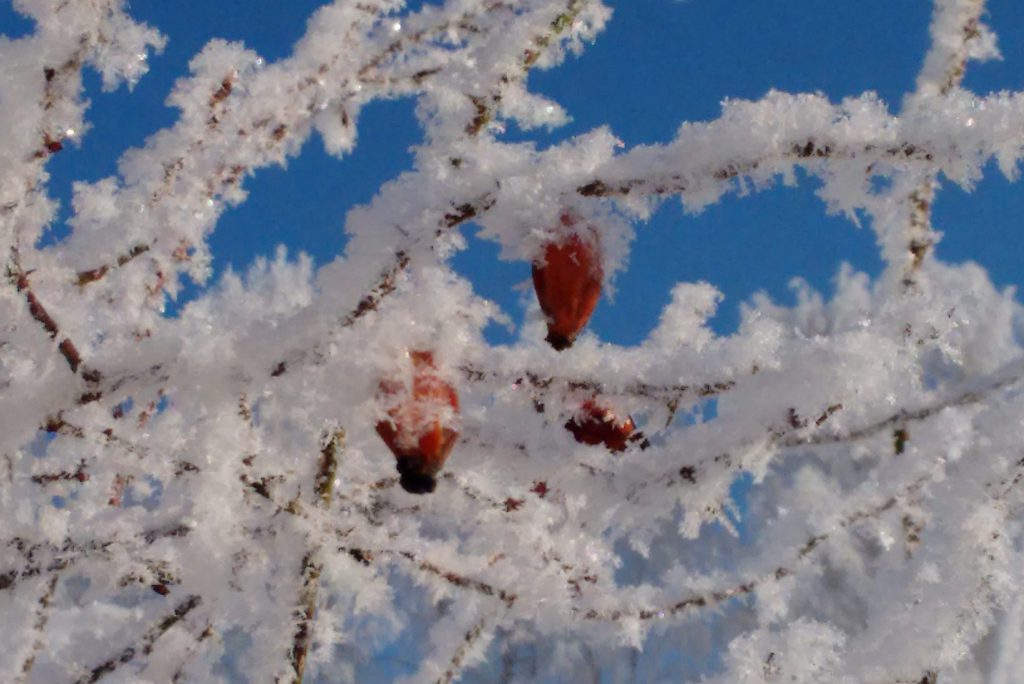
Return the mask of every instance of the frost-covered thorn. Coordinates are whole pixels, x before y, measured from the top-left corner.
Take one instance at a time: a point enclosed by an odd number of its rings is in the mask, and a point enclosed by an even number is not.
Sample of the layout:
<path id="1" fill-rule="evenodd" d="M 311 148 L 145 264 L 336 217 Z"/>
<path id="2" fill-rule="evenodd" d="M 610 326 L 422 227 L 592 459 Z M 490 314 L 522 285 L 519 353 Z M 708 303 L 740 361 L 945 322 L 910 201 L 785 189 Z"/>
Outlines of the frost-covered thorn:
<path id="1" fill-rule="evenodd" d="M 466 133 L 470 136 L 476 136 L 482 131 L 491 120 L 492 116 L 491 108 L 485 98 L 477 96 L 472 95 L 468 96 L 474 107 L 474 114 L 473 119 L 466 125 Z"/>
<path id="2" fill-rule="evenodd" d="M 117 257 L 113 265 L 106 264 L 95 268 L 77 272 L 76 283 L 79 287 L 83 287 L 87 285 L 102 279 L 110 272 L 113 267 L 121 267 L 127 264 L 139 256 L 149 251 L 151 247 L 147 244 L 142 243 L 134 246 L 128 252 Z"/>
<path id="3" fill-rule="evenodd" d="M 417 85 L 421 84 L 424 80 L 430 76 L 440 73 L 442 68 L 438 67 L 435 67 L 433 68 L 423 69 L 413 74 L 411 80 Z"/>
<path id="4" fill-rule="evenodd" d="M 209 105 L 212 108 L 222 102 L 230 96 L 233 86 L 233 76 L 227 76 L 222 81 L 218 89 L 210 96 Z"/>
<path id="5" fill-rule="evenodd" d="M 604 196 L 610 194 L 610 190 L 607 184 L 600 180 L 595 180 L 577 188 L 577 192 L 581 195 L 585 197 Z"/>

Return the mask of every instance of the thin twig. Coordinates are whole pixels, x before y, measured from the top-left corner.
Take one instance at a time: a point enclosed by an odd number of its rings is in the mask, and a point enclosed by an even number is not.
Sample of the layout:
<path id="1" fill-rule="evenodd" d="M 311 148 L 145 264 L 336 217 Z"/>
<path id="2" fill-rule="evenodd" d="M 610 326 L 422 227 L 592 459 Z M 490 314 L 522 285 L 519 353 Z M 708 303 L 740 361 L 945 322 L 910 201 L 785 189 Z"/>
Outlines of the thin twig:
<path id="1" fill-rule="evenodd" d="M 569 0 L 565 10 L 556 15 L 544 32 L 534 37 L 531 45 L 525 49 L 515 71 L 502 74 L 496 87 L 486 95 L 468 95 L 474 107 L 474 116 L 467 125 L 465 131 L 468 136 L 475 137 L 484 130 L 494 117 L 496 111 L 503 99 L 503 91 L 508 84 L 523 80 L 546 49 L 557 36 L 570 26 L 586 5 L 586 0 Z"/>
<path id="2" fill-rule="evenodd" d="M 291 661 L 294 672 L 293 684 L 302 684 L 314 624 L 320 576 L 322 571 L 322 563 L 320 556 L 322 545 L 318 542 L 307 551 L 302 561 L 300 576 L 302 580 L 297 612 L 298 622 L 291 652 Z M 329 436 L 321 451 L 316 477 L 314 490 L 316 498 L 314 505 L 324 509 L 330 508 L 339 456 L 345 445 L 345 430 L 339 429 Z"/>
<path id="3" fill-rule="evenodd" d="M 766 448 L 789 449 L 805 446 L 818 446 L 852 442 L 871 437 L 888 429 L 899 428 L 907 424 L 926 420 L 946 409 L 977 404 L 992 393 L 1021 382 L 1024 378 L 1023 361 L 1017 360 L 1004 366 L 989 377 L 997 377 L 981 389 L 965 389 L 944 399 L 916 409 L 904 408 L 876 421 L 863 426 L 842 432 L 826 433 L 822 429 L 834 414 L 844 409 L 844 404 L 836 403 L 824 408 L 815 420 L 802 420 L 791 411 L 785 426 L 768 428 L 766 436 L 747 444 L 745 448 L 766 442 Z M 633 500 L 652 483 L 664 483 L 670 486 L 681 481 L 697 484 L 702 470 L 712 462 L 740 465 L 732 455 L 728 453 L 687 464 L 680 469 L 671 471 L 636 485 L 626 496 L 627 500 Z M 897 451 L 906 445 L 899 445 Z"/>
<path id="4" fill-rule="evenodd" d="M 517 372 L 494 369 L 485 369 L 472 364 L 464 364 L 459 369 L 468 380 L 478 382 L 487 382 L 504 385 L 528 385 L 534 390 L 541 393 L 557 388 L 569 392 L 584 392 L 599 395 L 621 395 L 646 398 L 662 402 L 672 401 L 678 403 L 689 396 L 695 399 L 716 396 L 734 388 L 736 383 L 733 379 L 711 383 L 691 384 L 657 385 L 652 383 L 634 382 L 619 386 L 610 383 L 592 379 L 551 376 L 546 376 L 530 371 Z"/>
<path id="5" fill-rule="evenodd" d="M 961 18 L 959 40 L 951 45 L 937 40 L 935 36 L 918 78 L 917 92 L 910 102 L 919 105 L 921 99 L 930 96 L 945 97 L 961 84 L 965 75 L 971 45 L 981 37 L 979 26 L 986 4 L 985 0 L 968 0 L 960 3 L 935 3 L 932 20 L 933 26 L 939 22 L 941 15 L 947 12 L 966 9 Z M 917 286 L 921 267 L 932 251 L 937 238 L 932 226 L 932 211 L 936 188 L 936 174 L 929 171 L 905 200 L 910 210 L 907 222 L 907 259 L 903 266 L 901 285 L 908 290 Z M 943 62 L 941 76 L 937 84 L 929 80 L 927 75 L 931 61 Z"/>
<path id="6" fill-rule="evenodd" d="M 76 680 L 76 684 L 94 684 L 116 670 L 121 666 L 130 662 L 138 655 L 146 656 L 151 653 L 155 644 L 164 634 L 201 604 L 201 597 L 197 595 L 191 595 L 182 602 L 170 613 L 149 629 L 135 645 L 129 646 L 94 668 L 86 675 Z"/>
<path id="7" fill-rule="evenodd" d="M 171 684 L 178 684 L 185 675 L 185 668 L 188 663 L 200 650 L 209 638 L 215 634 L 212 624 L 207 624 L 201 633 L 195 637 L 194 643 L 189 646 L 184 659 L 180 664 L 172 677 Z"/>
<path id="8" fill-rule="evenodd" d="M 626 618 L 644 620 L 661 619 L 704 608 L 713 608 L 734 598 L 751 594 L 764 585 L 781 580 L 796 573 L 795 568 L 809 557 L 834 535 L 835 531 L 820 533 L 809 538 L 797 549 L 792 563 L 779 566 L 773 571 L 721 589 L 697 593 L 663 607 L 654 609 L 635 609 L 625 608 L 606 610 L 590 609 L 579 616 L 586 620 L 615 621 Z M 931 480 L 926 477 L 922 477 L 909 484 L 900 492 L 873 506 L 847 515 L 835 525 L 835 529 L 843 530 L 863 520 L 875 518 L 894 507 L 902 499 L 918 491 Z"/>
<path id="9" fill-rule="evenodd" d="M 841 145 L 833 141 L 802 137 L 780 146 L 783 150 L 775 154 L 731 161 L 701 171 L 696 174 L 674 174 L 613 180 L 597 178 L 576 188 L 576 192 L 583 197 L 612 197 L 684 194 L 706 180 L 727 181 L 753 172 L 763 167 L 784 162 L 800 165 L 817 165 L 827 160 L 861 160 L 866 169 L 880 162 L 931 164 L 937 160 L 937 154 L 925 146 L 909 142 L 894 143 L 868 142 L 857 146 Z"/>
<path id="10" fill-rule="evenodd" d="M 51 339 L 61 338 L 57 348 L 60 354 L 65 360 L 73 373 L 78 374 L 82 370 L 81 376 L 91 385 L 97 385 L 102 379 L 102 375 L 98 371 L 89 369 L 83 366 L 83 360 L 78 348 L 70 338 L 62 332 L 61 328 L 43 305 L 33 290 L 29 280 L 29 274 L 23 270 L 17 251 L 13 251 L 7 273 L 9 279 L 26 300 L 30 316 L 39 323 Z"/>
<path id="11" fill-rule="evenodd" d="M 30 653 L 23 662 L 19 682 L 29 682 L 32 670 L 38 655 L 46 645 L 43 639 L 45 629 L 50 616 L 50 606 L 56 590 L 60 576 L 60 572 L 54 572 L 38 601 L 38 607 L 35 621 L 32 629 L 35 636 Z"/>
<path id="12" fill-rule="evenodd" d="M 449 684 L 461 674 L 461 669 L 470 650 L 485 633 L 488 625 L 492 618 L 490 614 L 480 619 L 470 630 L 466 632 L 451 658 L 447 670 L 436 680 L 436 684 Z"/>

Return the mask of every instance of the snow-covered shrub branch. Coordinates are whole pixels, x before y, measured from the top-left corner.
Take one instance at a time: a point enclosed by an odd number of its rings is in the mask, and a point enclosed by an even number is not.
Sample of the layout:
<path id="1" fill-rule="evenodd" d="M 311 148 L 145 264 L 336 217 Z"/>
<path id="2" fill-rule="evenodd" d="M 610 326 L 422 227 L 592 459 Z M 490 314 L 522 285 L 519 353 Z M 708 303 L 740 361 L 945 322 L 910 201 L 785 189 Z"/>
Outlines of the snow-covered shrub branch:
<path id="1" fill-rule="evenodd" d="M 870 92 L 834 104 L 820 94 L 769 93 L 758 101 L 729 100 L 713 122 L 681 122 L 674 140 L 625 150 L 607 127 L 544 149 L 504 139 L 505 126 L 555 127 L 571 114 L 528 89 L 531 69 L 552 68 L 596 38 L 612 13 L 598 0 L 449 0 L 411 11 L 399 0 L 335 0 L 314 14 L 290 56 L 270 64 L 240 44 L 212 41 L 170 93 L 179 120 L 121 158 L 118 176 L 75 186 L 68 238 L 48 239 L 58 208 L 48 193 L 46 163 L 89 133 L 82 68 L 96 69 L 107 87 L 135 83 L 164 42 L 157 30 L 134 22 L 118 0 L 17 0 L 14 7 L 37 23 L 34 34 L 0 43 L 0 227 L 5 275 L 0 305 L 0 616 L 10 639 L 0 659 L 3 681 L 360 681 L 361 666 L 388 644 L 400 643 L 416 666 L 413 682 L 498 677 L 501 657 L 528 650 L 537 666 L 568 682 L 585 667 L 612 669 L 634 649 L 680 648 L 692 658 L 674 680 L 729 682 L 1007 682 L 1024 672 L 1012 635 L 1020 633 L 1023 353 L 1020 302 L 994 288 L 983 268 L 939 262 L 929 215 L 940 176 L 970 190 L 991 160 L 1013 181 L 1024 150 L 1024 94 L 976 94 L 961 88 L 968 62 L 998 55 L 981 0 L 937 0 L 917 89 L 896 112 Z M 501 247 L 501 257 L 534 262 L 536 284 L 558 259 L 588 261 L 607 287 L 626 268 L 635 227 L 671 196 L 690 211 L 775 184 L 803 183 L 817 179 L 826 210 L 870 222 L 887 268 L 877 280 L 845 267 L 830 301 L 800 283 L 793 307 L 754 297 L 735 335 L 718 337 L 707 325 L 722 297 L 712 284 L 680 282 L 648 339 L 630 348 L 607 344 L 586 331 L 561 353 L 546 346 L 543 316 L 531 312 L 514 345 L 489 345 L 483 328 L 504 316 L 449 265 L 470 224 Z M 212 282 L 208 240 L 224 211 L 247 200 L 246 179 L 297 156 L 314 135 L 338 158 L 356 147 L 362 109 L 373 100 L 414 97 L 423 134 L 413 168 L 383 185 L 373 201 L 348 212 L 346 250 L 322 268 L 280 252 Z M 459 433 L 450 459 L 426 486 L 403 470 L 401 420 L 411 414 L 432 426 L 435 442 Z M 206 286 L 176 317 L 162 314 L 186 277 Z"/>

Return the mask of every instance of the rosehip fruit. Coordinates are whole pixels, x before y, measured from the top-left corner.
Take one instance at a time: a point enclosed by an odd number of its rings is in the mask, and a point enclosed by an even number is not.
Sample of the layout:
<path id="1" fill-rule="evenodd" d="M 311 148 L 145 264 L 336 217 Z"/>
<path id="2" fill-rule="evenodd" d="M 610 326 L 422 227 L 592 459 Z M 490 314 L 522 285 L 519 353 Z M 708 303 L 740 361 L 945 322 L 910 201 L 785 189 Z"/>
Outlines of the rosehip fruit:
<path id="1" fill-rule="evenodd" d="M 584 235 L 575 232 L 556 241 L 547 244 L 540 263 L 534 263 L 532 273 L 533 281 L 541 309 L 547 318 L 548 328 L 547 340 L 555 350 L 560 351 L 570 347 L 578 334 L 586 325 L 597 305 L 601 292 L 603 276 L 597 232 L 590 228 Z M 561 218 L 563 226 L 570 227 L 577 221 L 571 214 L 564 213 Z"/>
<path id="2" fill-rule="evenodd" d="M 592 400 L 586 400 L 579 411 L 565 424 L 565 428 L 570 431 L 578 442 L 590 445 L 597 445 L 602 444 L 612 452 L 620 452 L 625 450 L 628 442 L 633 441 L 636 427 L 632 419 L 627 417 L 625 421 L 619 421 L 617 416 L 611 410 L 599 406 Z"/>
<path id="3" fill-rule="evenodd" d="M 421 494 L 432 492 L 436 487 L 435 475 L 441 470 L 458 437 L 458 432 L 452 427 L 459 412 L 458 397 L 455 388 L 438 375 L 431 351 L 410 351 L 413 368 L 411 389 L 400 381 L 392 379 L 380 382 L 380 398 L 387 408 L 387 418 L 377 422 L 376 431 L 396 457 L 401 486 L 410 493 Z"/>

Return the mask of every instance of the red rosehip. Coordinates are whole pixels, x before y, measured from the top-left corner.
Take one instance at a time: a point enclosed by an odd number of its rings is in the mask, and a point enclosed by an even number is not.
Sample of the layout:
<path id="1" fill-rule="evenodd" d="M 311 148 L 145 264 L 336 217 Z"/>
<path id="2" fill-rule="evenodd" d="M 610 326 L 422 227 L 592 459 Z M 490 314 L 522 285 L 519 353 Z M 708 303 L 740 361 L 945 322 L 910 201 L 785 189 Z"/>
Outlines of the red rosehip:
<path id="1" fill-rule="evenodd" d="M 590 226 L 583 234 L 574 232 L 546 245 L 540 262 L 533 265 L 532 276 L 540 307 L 547 319 L 548 327 L 547 340 L 555 350 L 561 351 L 571 346 L 578 333 L 584 328 L 597 305 L 601 292 L 603 276 L 598 235 Z M 577 220 L 571 215 L 565 212 L 560 219 L 564 227 L 571 227 Z"/>
<path id="2" fill-rule="evenodd" d="M 602 444 L 612 452 L 620 452 L 625 450 L 628 442 L 634 438 L 636 427 L 632 419 L 627 417 L 625 421 L 620 421 L 613 411 L 598 405 L 592 400 L 586 400 L 578 412 L 565 424 L 565 428 L 570 431 L 578 442 L 590 445 L 597 445 Z"/>
<path id="3" fill-rule="evenodd" d="M 455 388 L 437 374 L 432 353 L 428 351 L 410 351 L 413 373 L 411 390 L 401 381 L 391 379 L 380 382 L 380 396 L 387 409 L 387 418 L 377 422 L 376 430 L 396 457 L 401 486 L 410 493 L 423 494 L 434 491 L 436 484 L 435 476 L 442 468 L 458 437 L 458 433 L 452 426 L 459 411 L 458 397 Z"/>

